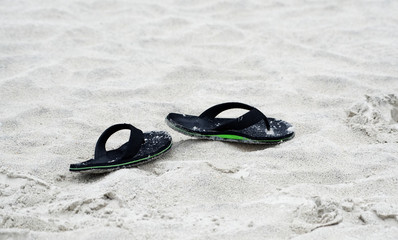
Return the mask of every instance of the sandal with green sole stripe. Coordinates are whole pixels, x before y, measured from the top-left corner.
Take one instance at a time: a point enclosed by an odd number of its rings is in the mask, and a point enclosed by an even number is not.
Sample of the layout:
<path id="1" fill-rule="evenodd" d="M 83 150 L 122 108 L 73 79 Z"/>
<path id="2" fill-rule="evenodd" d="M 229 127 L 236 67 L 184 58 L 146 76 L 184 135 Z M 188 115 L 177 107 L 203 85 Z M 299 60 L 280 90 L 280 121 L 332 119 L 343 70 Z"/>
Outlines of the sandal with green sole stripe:
<path id="1" fill-rule="evenodd" d="M 213 106 L 205 111 L 199 116 L 188 115 L 176 113 L 170 113 L 166 118 L 166 123 L 173 129 L 183 134 L 195 137 L 222 141 L 237 142 L 255 144 L 278 144 L 284 141 L 291 140 L 294 136 L 294 130 L 292 125 L 282 120 L 278 120 L 274 118 L 268 118 L 260 111 L 254 107 L 242 103 L 234 102 L 229 102 Z M 238 118 L 216 118 L 217 115 L 224 111 L 236 108 L 250 110 L 246 113 Z"/>
<path id="2" fill-rule="evenodd" d="M 172 138 L 167 132 L 159 131 L 153 131 L 144 133 L 140 130 L 129 124 L 117 124 L 110 127 L 104 131 L 98 140 L 96 145 L 94 158 L 84 162 L 70 165 L 70 171 L 77 172 L 107 172 L 122 168 L 136 166 L 153 160 L 168 151 L 172 145 Z M 127 129 L 131 131 L 129 141 L 124 144 L 115 150 L 106 151 L 105 146 L 107 141 L 111 135 L 123 129 Z"/>

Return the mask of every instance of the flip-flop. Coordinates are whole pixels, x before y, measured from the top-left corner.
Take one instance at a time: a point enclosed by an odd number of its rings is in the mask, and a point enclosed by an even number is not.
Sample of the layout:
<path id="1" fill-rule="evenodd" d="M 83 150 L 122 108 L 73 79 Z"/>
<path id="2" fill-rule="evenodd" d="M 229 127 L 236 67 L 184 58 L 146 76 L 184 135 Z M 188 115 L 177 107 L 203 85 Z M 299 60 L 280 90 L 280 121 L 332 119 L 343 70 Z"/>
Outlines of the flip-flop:
<path id="1" fill-rule="evenodd" d="M 277 144 L 290 139 L 294 138 L 294 130 L 291 124 L 284 121 L 273 118 L 268 118 L 259 110 L 251 106 L 242 103 L 234 102 L 230 102 L 213 106 L 205 111 L 199 116 L 195 116 L 176 113 L 170 113 L 166 118 L 166 123 L 173 129 L 183 134 L 196 137 L 215 140 L 237 142 L 257 144 Z M 236 108 L 250 110 L 245 114 L 235 119 L 227 118 L 216 118 L 217 115 L 224 111 Z"/>
<path id="2" fill-rule="evenodd" d="M 168 151 L 172 145 L 172 138 L 167 132 L 159 131 L 153 131 L 144 133 L 140 130 L 129 124 L 116 124 L 105 130 L 99 138 L 96 145 L 94 158 L 84 162 L 70 165 L 70 171 L 77 172 L 107 172 L 121 168 L 137 166 L 138 165 L 153 160 Z M 105 145 L 110 136 L 123 129 L 127 129 L 131 131 L 129 141 L 118 148 L 114 150 L 106 151 Z"/>

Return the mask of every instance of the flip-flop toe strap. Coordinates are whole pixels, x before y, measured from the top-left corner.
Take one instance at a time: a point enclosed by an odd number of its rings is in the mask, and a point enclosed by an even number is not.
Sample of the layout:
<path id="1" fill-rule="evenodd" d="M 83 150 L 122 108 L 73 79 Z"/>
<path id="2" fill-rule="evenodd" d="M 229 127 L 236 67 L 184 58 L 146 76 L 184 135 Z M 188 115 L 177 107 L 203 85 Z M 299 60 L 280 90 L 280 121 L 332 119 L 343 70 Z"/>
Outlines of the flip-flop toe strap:
<path id="1" fill-rule="evenodd" d="M 262 120 L 265 122 L 267 130 L 270 130 L 270 125 L 268 120 L 266 116 L 260 111 L 254 107 L 249 105 L 237 102 L 229 102 L 227 103 L 220 104 L 212 107 L 203 112 L 199 117 L 207 119 L 213 119 L 219 114 L 224 111 L 231 109 L 237 108 L 249 110 L 250 111 L 241 116 L 237 118 L 230 121 L 224 123 L 214 128 L 214 130 L 240 130 L 246 128 L 255 124 Z"/>
<path id="2" fill-rule="evenodd" d="M 130 124 L 117 124 L 112 126 L 105 130 L 99 138 L 96 145 L 94 159 L 105 158 L 109 158 L 106 151 L 105 147 L 106 143 L 110 136 L 117 132 L 121 130 L 126 129 L 130 130 L 130 136 L 125 148 L 123 148 L 123 152 L 118 158 L 118 160 L 128 158 L 136 155 L 144 141 L 144 136 L 142 131 L 136 128 Z"/>

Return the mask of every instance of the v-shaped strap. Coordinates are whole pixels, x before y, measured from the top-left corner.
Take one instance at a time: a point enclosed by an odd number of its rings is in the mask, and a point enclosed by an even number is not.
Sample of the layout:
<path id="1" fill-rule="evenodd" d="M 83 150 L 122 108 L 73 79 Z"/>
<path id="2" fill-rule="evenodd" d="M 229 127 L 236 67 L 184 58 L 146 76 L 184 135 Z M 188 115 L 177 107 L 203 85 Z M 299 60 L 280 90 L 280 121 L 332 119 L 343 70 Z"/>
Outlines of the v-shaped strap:
<path id="1" fill-rule="evenodd" d="M 231 129 L 240 130 L 246 128 L 255 124 L 262 120 L 264 120 L 267 130 L 270 130 L 270 125 L 268 120 L 266 116 L 260 111 L 254 107 L 249 105 L 237 102 L 229 102 L 227 103 L 220 104 L 212 107 L 203 112 L 199 117 L 206 119 L 213 119 L 219 114 L 224 111 L 231 109 L 237 108 L 249 110 L 247 113 L 235 119 L 233 119 L 218 126 L 213 130 L 233 130 Z"/>
<path id="2" fill-rule="evenodd" d="M 117 158 L 122 159 L 135 156 L 141 147 L 141 146 L 144 141 L 144 136 L 142 131 L 136 128 L 130 124 L 117 124 L 112 126 L 105 130 L 99 138 L 96 144 L 94 159 L 97 159 L 106 157 L 108 158 L 106 149 L 105 148 L 106 143 L 110 136 L 119 131 L 124 129 L 128 129 L 131 131 L 130 136 L 125 148 L 123 148 L 123 154 Z"/>

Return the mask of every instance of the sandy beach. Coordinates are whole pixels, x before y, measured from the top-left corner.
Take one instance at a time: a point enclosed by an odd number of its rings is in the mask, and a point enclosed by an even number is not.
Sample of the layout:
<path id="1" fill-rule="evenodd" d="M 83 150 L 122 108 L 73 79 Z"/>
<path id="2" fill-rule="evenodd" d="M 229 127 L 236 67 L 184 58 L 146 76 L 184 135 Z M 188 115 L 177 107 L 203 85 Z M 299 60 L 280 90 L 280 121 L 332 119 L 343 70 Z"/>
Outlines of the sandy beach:
<path id="1" fill-rule="evenodd" d="M 0 0 L 0 239 L 298 239 L 398 239 L 398 1 L 379 1 L 336 0 L 242 1 L 205 0 L 201 1 L 55 0 Z M 253 145 L 201 140 L 180 134 L 167 126 L 164 120 L 168 113 L 175 112 L 198 115 L 212 105 L 231 101 L 242 102 L 255 106 L 267 116 L 285 120 L 295 127 L 295 138 L 275 146 Z M 68 165 L 93 158 L 96 140 L 105 129 L 116 123 L 130 123 L 144 131 L 158 130 L 169 132 L 173 139 L 173 148 L 162 157 L 148 164 L 103 174 L 70 173 Z M 108 149 L 120 146 L 128 139 L 128 133 L 123 131 L 109 139 Z M 243 111 L 230 111 L 227 116 L 239 116 Z"/>

